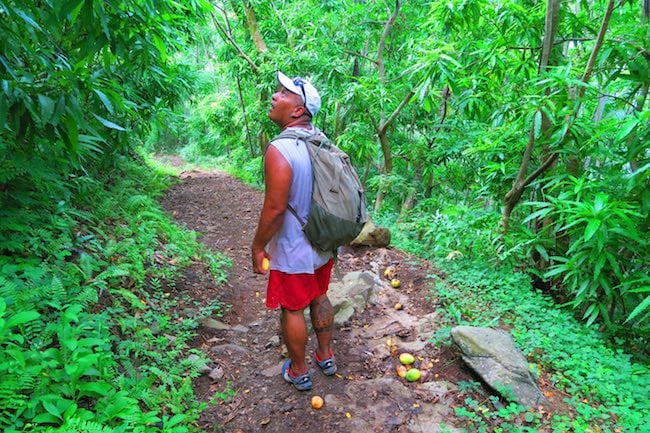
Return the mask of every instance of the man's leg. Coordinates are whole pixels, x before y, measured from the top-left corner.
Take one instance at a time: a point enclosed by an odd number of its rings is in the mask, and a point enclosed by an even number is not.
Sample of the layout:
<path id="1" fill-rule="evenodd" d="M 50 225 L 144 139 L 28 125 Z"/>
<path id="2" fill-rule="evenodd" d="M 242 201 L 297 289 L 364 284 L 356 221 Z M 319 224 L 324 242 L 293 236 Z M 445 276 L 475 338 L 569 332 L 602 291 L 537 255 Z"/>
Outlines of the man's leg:
<path id="1" fill-rule="evenodd" d="M 331 343 L 333 332 L 333 308 L 326 293 L 314 299 L 310 304 L 310 316 L 313 328 L 316 335 L 318 344 L 317 353 L 319 359 L 324 360 L 332 356 Z"/>
<path id="2" fill-rule="evenodd" d="M 281 327 L 283 338 L 291 360 L 291 370 L 292 376 L 298 376 L 307 372 L 308 368 L 305 361 L 305 353 L 308 336 L 303 310 L 299 310 L 293 311 L 282 308 L 281 317 Z"/>

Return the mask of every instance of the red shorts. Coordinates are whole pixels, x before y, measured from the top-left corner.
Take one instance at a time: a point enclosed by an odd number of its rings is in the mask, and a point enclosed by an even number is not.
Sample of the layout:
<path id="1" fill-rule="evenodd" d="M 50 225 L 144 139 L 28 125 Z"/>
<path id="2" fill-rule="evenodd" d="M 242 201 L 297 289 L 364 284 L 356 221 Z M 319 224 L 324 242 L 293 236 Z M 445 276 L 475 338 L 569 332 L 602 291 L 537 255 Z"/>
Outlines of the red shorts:
<path id="1" fill-rule="evenodd" d="M 333 264 L 333 260 L 329 260 L 326 264 L 316 270 L 314 274 L 301 273 L 299 274 L 288 274 L 281 271 L 271 270 L 270 273 L 267 287 L 266 306 L 273 309 L 280 307 L 289 310 L 300 310 L 307 307 L 316 297 L 323 295 L 327 292 L 330 280 Z"/>

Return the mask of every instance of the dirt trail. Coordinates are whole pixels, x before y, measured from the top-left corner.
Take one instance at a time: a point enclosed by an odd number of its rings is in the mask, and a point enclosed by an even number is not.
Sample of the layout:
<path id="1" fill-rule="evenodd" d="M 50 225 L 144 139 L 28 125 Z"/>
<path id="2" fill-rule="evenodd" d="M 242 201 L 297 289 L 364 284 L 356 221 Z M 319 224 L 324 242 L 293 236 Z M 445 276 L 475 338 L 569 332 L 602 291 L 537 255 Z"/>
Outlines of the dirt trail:
<path id="1" fill-rule="evenodd" d="M 392 292 L 389 284 L 362 313 L 355 314 L 348 324 L 336 329 L 334 343 L 340 375 L 325 378 L 312 361 L 314 388 L 307 392 L 298 392 L 278 375 L 283 357 L 279 331 L 279 312 L 267 310 L 264 305 L 266 277 L 254 274 L 251 269 L 249 249 L 256 226 L 263 194 L 224 174 L 192 171 L 182 173 L 180 183 L 169 190 L 163 200 L 163 205 L 179 223 L 202 234 L 201 241 L 211 249 L 225 253 L 233 262 L 226 287 L 216 287 L 203 267 L 197 265 L 176 285 L 179 293 L 189 294 L 195 304 L 206 305 L 217 299 L 226 305 L 222 316 L 204 320 L 195 343 L 212 361 L 204 375 L 194 381 L 197 395 L 202 401 L 213 401 L 201 416 L 200 425 L 208 432 L 275 432 L 279 433 L 318 432 L 330 433 L 345 432 L 424 432 L 455 431 L 452 406 L 458 394 L 454 384 L 472 378 L 452 350 L 441 350 L 416 339 L 418 331 L 432 333 L 435 329 L 435 308 L 424 298 L 430 296 L 430 265 L 397 250 L 365 248 L 345 250 L 340 256 L 339 269 L 341 275 L 361 269 L 378 275 L 388 264 L 397 267 L 402 284 L 401 289 Z M 421 362 L 432 366 L 424 383 L 407 383 L 396 377 L 397 353 L 408 346 L 421 358 Z M 309 402 L 314 394 L 325 398 L 325 406 L 319 410 L 312 409 Z M 230 386 L 236 394 L 226 400 L 219 398 Z M 394 312 L 395 297 L 404 305 L 404 311 Z M 196 306 L 186 305 L 183 313 L 192 314 Z M 392 348 L 385 344 L 390 337 L 397 346 Z M 307 351 L 314 347 L 312 336 Z"/>

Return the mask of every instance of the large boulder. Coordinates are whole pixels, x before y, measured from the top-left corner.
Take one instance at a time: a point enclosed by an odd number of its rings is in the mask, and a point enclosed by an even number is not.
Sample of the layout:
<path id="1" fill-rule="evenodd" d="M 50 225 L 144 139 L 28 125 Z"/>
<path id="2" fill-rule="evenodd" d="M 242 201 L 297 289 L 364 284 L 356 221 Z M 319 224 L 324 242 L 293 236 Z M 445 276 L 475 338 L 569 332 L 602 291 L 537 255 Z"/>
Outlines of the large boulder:
<path id="1" fill-rule="evenodd" d="M 350 242 L 350 245 L 355 246 L 364 246 L 385 247 L 389 245 L 391 240 L 391 234 L 388 228 L 384 227 L 377 227 L 370 219 L 364 226 L 357 238 Z"/>
<path id="2" fill-rule="evenodd" d="M 336 325 L 343 325 L 348 322 L 355 312 L 361 312 L 365 310 L 369 299 L 374 292 L 374 288 L 376 284 L 376 277 L 374 273 L 363 271 L 347 273 L 340 282 L 331 282 L 328 291 L 328 297 L 333 307 L 335 314 L 334 321 Z"/>
<path id="3" fill-rule="evenodd" d="M 503 396 L 513 399 L 522 404 L 533 407 L 546 405 L 547 401 L 537 386 L 536 382 L 529 370 L 527 362 L 524 356 L 516 346 L 511 336 L 504 331 L 496 329 L 465 326 L 459 326 L 452 329 L 451 336 L 462 353 L 463 360 L 490 386 Z"/>

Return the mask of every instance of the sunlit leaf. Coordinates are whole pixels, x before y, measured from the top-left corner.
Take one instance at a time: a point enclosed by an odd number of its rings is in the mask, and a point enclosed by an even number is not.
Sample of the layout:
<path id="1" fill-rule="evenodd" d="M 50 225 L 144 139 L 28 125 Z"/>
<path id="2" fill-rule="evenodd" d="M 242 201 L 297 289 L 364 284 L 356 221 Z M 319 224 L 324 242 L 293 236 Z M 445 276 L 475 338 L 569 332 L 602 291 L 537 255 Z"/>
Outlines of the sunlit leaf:
<path id="1" fill-rule="evenodd" d="M 92 115 L 99 120 L 102 124 L 108 128 L 117 130 L 122 131 L 126 131 L 126 129 L 96 114 Z"/>
<path id="2" fill-rule="evenodd" d="M 113 106 L 110 100 L 105 93 L 98 89 L 94 89 L 94 91 L 98 96 L 103 104 L 105 106 L 109 113 L 113 114 L 114 112 Z"/>
<path id="3" fill-rule="evenodd" d="M 628 323 L 628 322 L 632 321 L 642 313 L 644 313 L 645 311 L 647 316 L 648 313 L 646 312 L 650 307 L 650 296 L 648 296 L 629 314 L 624 323 Z"/>
<path id="4" fill-rule="evenodd" d="M 585 242 L 589 241 L 598 230 L 602 222 L 600 219 L 590 219 L 585 229 L 584 238 Z"/>

